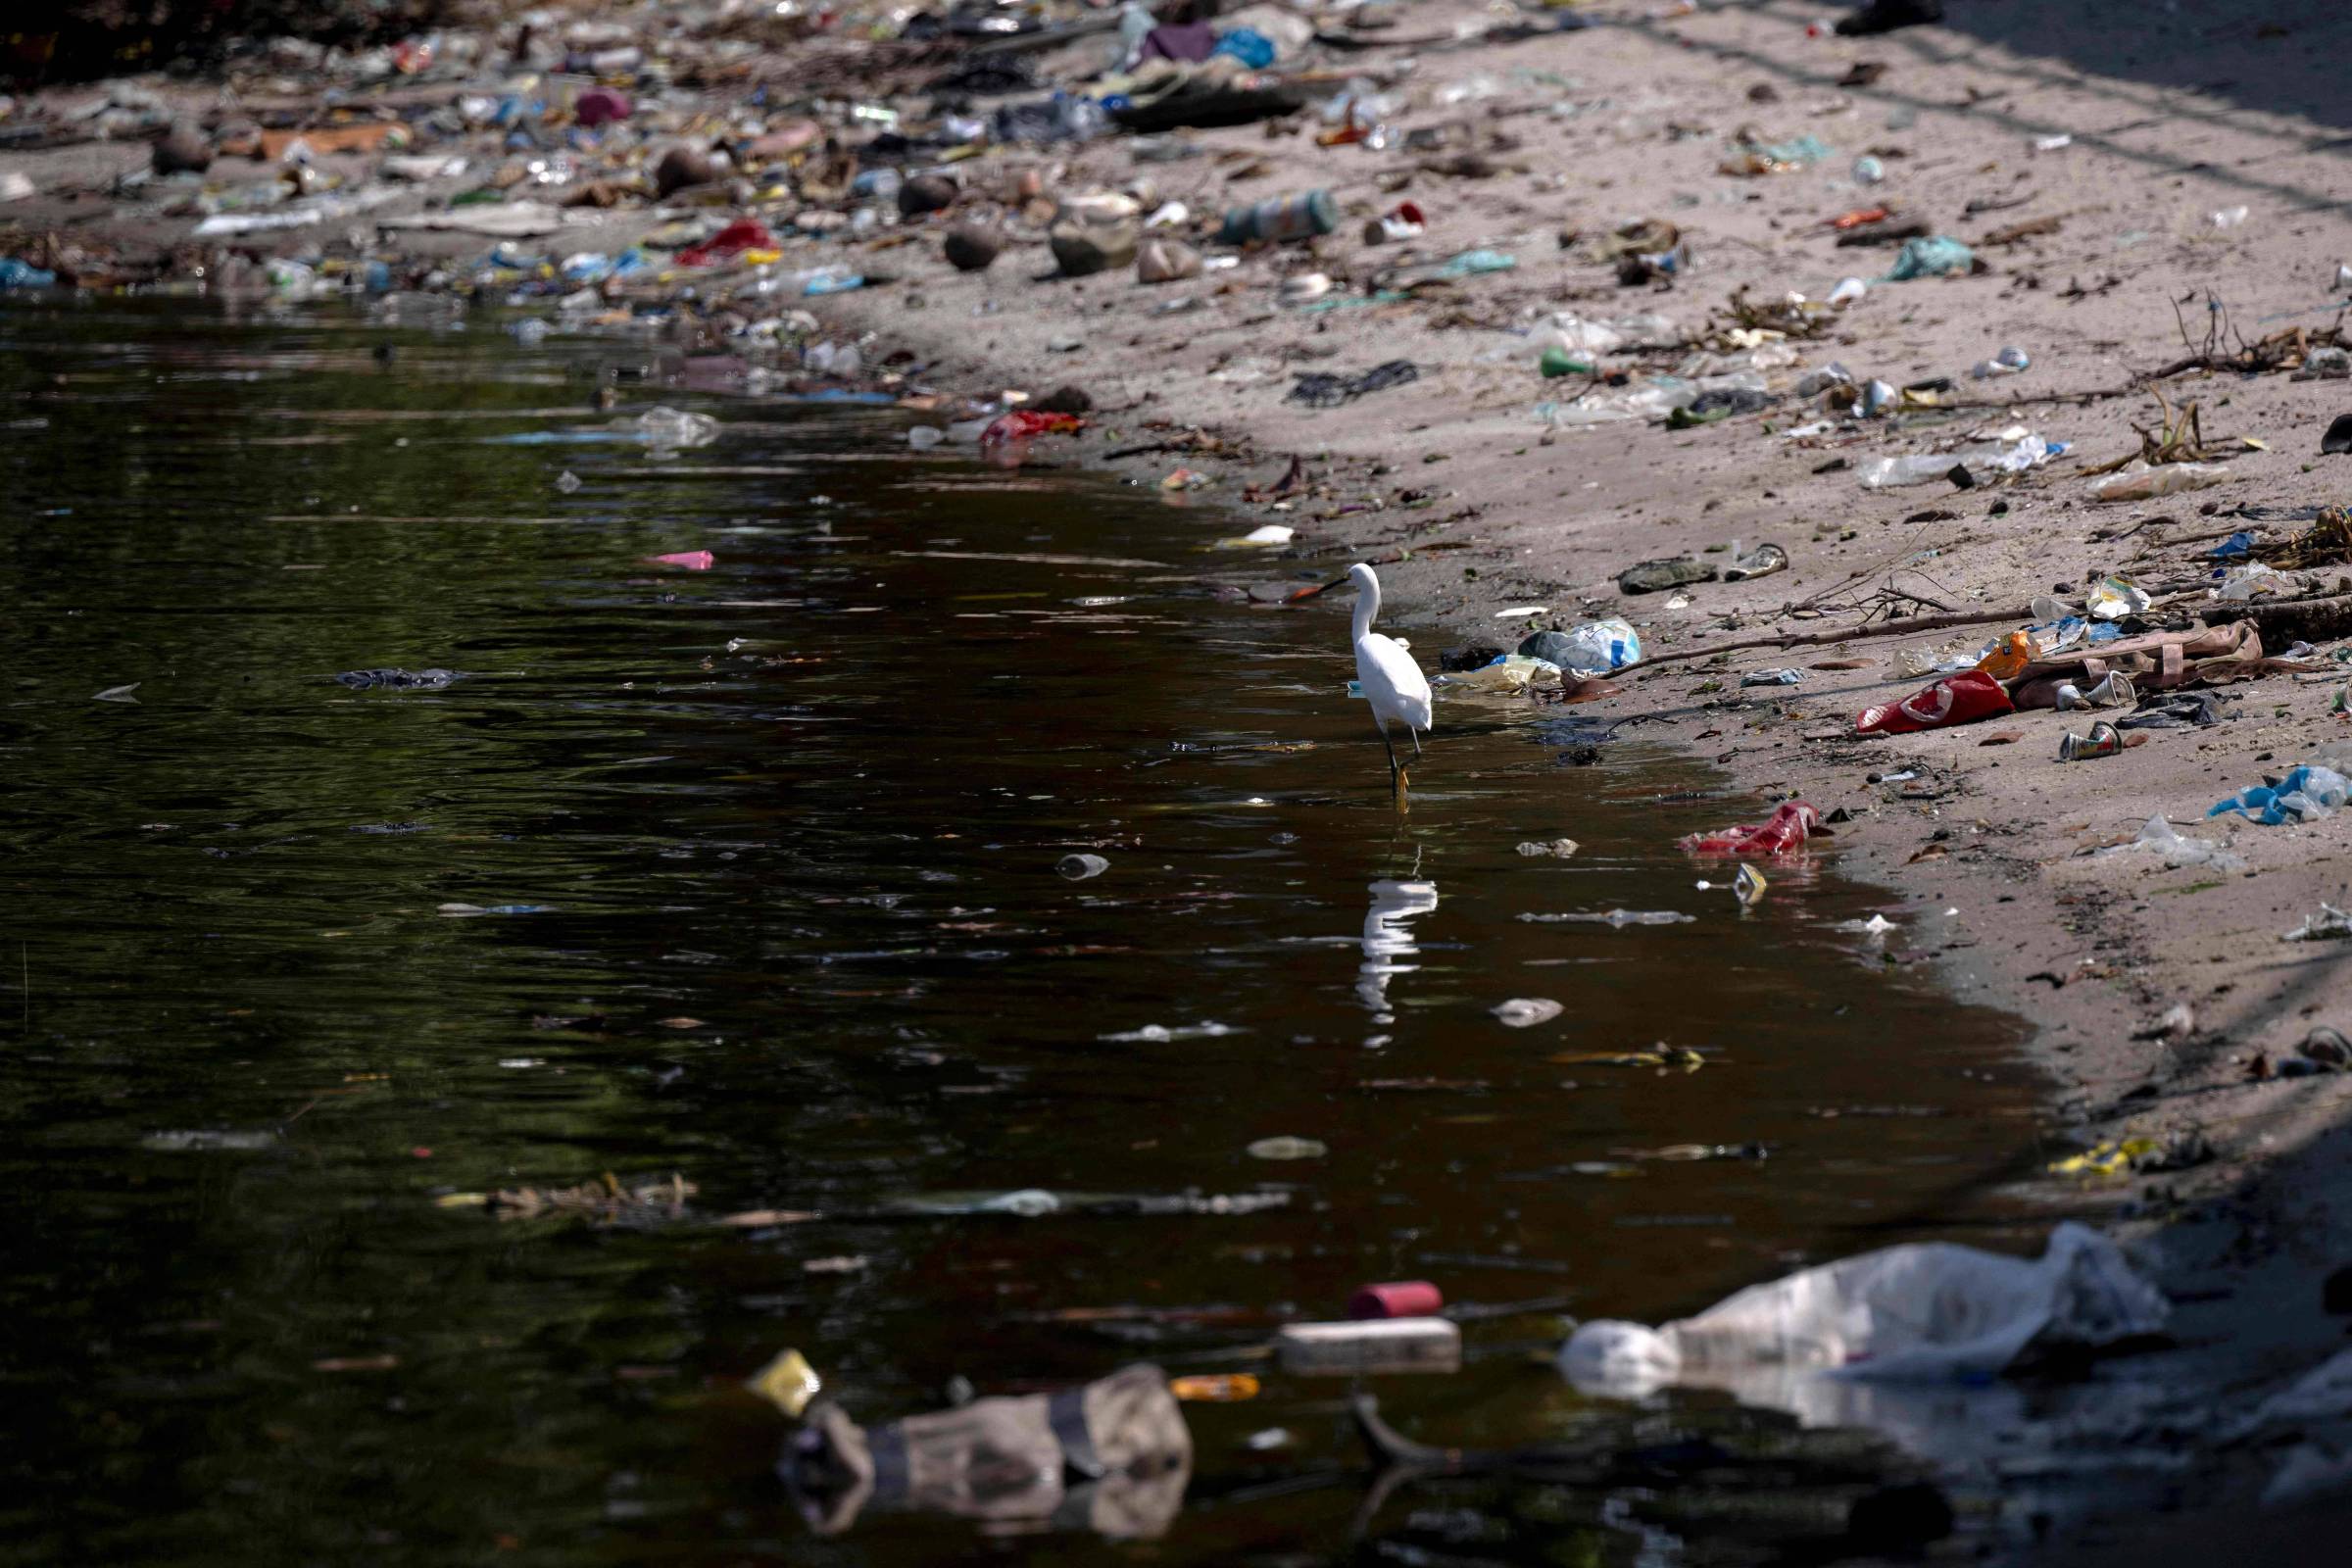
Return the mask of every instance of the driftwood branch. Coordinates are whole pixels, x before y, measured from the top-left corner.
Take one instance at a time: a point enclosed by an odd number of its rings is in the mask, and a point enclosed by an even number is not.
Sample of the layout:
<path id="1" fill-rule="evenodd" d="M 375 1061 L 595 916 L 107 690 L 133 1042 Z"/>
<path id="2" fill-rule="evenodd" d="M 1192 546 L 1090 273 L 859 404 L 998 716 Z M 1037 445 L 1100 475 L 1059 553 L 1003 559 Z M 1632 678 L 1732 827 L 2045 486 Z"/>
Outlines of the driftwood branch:
<path id="1" fill-rule="evenodd" d="M 2031 621 L 2034 613 L 2030 605 L 1992 611 L 1956 612 L 1885 621 L 1818 633 L 1794 633 L 1746 639 L 1703 648 L 1682 650 L 1645 659 L 1634 668 L 1641 673 L 1655 666 L 1742 650 L 1831 646 L 1851 640 L 1927 632 L 2006 621 Z"/>
<path id="2" fill-rule="evenodd" d="M 2032 621 L 2034 612 L 2030 605 L 1990 611 L 1932 615 L 1854 626 L 1832 631 L 1750 638 L 1704 648 L 1681 650 L 1644 659 L 1631 670 L 1637 676 L 1662 665 L 1747 650 L 1834 646 L 1847 641 L 1932 632 L 1973 625 Z M 2317 642 L 2352 633 L 2352 592 L 2287 601 L 2212 605 L 2195 612 L 2208 622 L 2251 620 L 2260 628 Z"/>

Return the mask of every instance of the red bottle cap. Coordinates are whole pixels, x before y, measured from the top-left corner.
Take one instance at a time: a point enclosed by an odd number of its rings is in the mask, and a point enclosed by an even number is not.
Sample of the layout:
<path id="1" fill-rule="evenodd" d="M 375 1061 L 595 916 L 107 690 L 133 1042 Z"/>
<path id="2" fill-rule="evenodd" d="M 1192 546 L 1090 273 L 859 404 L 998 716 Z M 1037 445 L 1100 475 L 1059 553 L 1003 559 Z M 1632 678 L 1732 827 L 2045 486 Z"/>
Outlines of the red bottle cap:
<path id="1" fill-rule="evenodd" d="M 1351 1319 L 1417 1317 L 1437 1314 L 1445 1304 L 1442 1293 L 1435 1284 L 1423 1280 L 1370 1284 L 1359 1288 L 1348 1298 L 1348 1313 Z"/>

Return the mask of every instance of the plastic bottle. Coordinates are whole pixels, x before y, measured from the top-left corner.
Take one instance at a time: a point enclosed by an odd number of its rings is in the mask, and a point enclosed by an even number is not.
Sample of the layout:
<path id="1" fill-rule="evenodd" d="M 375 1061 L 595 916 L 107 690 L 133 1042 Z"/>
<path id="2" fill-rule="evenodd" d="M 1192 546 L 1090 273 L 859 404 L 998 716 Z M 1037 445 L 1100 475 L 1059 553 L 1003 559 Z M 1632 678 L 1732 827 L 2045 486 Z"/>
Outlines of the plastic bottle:
<path id="1" fill-rule="evenodd" d="M 2043 461 L 2053 450 L 2037 435 L 2028 435 L 2013 443 L 1966 448 L 1948 454 L 1926 454 L 1870 460 L 1861 466 L 1858 478 L 1866 489 L 1897 488 L 1933 482 L 1949 474 L 1954 467 L 1965 467 L 1971 474 L 2022 472 Z"/>
<path id="2" fill-rule="evenodd" d="M 1595 367 L 1590 362 L 1576 357 L 1567 350 L 1555 344 L 1544 347 L 1539 362 L 1539 368 L 1543 376 L 1548 379 L 1573 374 L 1594 372 Z"/>
<path id="3" fill-rule="evenodd" d="M 1289 1325 L 1279 1332 L 1277 1346 L 1283 1369 L 1295 1375 L 1353 1375 L 1370 1373 L 1449 1372 L 1459 1370 L 1461 1348 L 1459 1328 L 1449 1320 L 1436 1317 L 1400 1317 Z"/>
<path id="4" fill-rule="evenodd" d="M 1130 68 L 1139 60 L 1147 37 L 1157 24 L 1149 9 L 1135 0 L 1129 0 L 1121 6 L 1119 15 L 1120 62 L 1122 69 Z"/>
<path id="5" fill-rule="evenodd" d="M 1293 196 L 1269 198 L 1254 205 L 1229 209 L 1224 216 L 1218 239 L 1225 244 L 1241 244 L 1252 239 L 1281 242 L 1305 239 L 1333 232 L 1339 222 L 1339 210 L 1329 191 L 1320 188 Z"/>
<path id="6" fill-rule="evenodd" d="M 2149 466 L 2136 465 L 2095 480 L 2089 488 L 2093 501 L 2118 502 L 2144 500 L 2206 488 L 2223 483 L 2232 475 L 2227 465 L 2180 463 Z"/>

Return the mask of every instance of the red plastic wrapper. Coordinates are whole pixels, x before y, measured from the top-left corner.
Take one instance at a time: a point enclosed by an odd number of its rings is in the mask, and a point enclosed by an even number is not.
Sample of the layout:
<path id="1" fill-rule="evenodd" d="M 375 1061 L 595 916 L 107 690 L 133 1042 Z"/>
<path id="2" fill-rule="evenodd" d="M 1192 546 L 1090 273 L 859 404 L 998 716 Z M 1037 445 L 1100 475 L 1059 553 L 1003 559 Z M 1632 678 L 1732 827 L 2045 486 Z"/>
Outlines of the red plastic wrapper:
<path id="1" fill-rule="evenodd" d="M 1074 415 L 1016 411 L 998 416 L 983 431 L 979 441 L 983 447 L 999 446 L 1049 433 L 1075 433 L 1083 426 L 1080 418 Z"/>
<path id="2" fill-rule="evenodd" d="M 1791 853 L 1802 848 L 1812 833 L 1820 830 L 1820 814 L 1813 806 L 1800 800 L 1784 802 L 1765 822 L 1690 835 L 1680 841 L 1682 849 L 1695 854 L 1741 857 L 1771 857 Z"/>
<path id="3" fill-rule="evenodd" d="M 2008 693 L 1995 678 L 1980 669 L 1949 675 L 1897 704 L 1872 706 L 1859 712 L 1854 723 L 1858 734 L 1898 734 L 1956 725 L 2015 711 Z"/>
<path id="4" fill-rule="evenodd" d="M 678 252 L 677 261 L 681 267 L 699 268 L 737 256 L 748 250 L 776 248 L 776 241 L 768 229 L 756 219 L 743 218 L 732 220 L 703 244 Z"/>

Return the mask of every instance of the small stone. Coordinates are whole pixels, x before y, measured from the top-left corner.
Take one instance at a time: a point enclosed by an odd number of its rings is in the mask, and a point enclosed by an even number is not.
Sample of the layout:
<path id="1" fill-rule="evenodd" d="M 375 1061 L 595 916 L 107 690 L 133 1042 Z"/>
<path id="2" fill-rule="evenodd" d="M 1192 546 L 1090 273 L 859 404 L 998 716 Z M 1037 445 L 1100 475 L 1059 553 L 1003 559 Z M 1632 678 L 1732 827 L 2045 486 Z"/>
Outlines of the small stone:
<path id="1" fill-rule="evenodd" d="M 900 186 L 897 201 L 901 216 L 912 217 L 947 209 L 954 204 L 958 194 L 956 184 L 945 175 L 934 173 L 921 173 L 906 179 Z"/>
<path id="2" fill-rule="evenodd" d="M 1910 1553 L 1953 1534 L 1955 1515 L 1947 1497 L 1937 1487 L 1925 1482 L 1886 1487 L 1863 1495 L 1851 1504 L 1848 1516 L 1848 1541 L 1859 1550 L 1872 1553 Z"/>
<path id="3" fill-rule="evenodd" d="M 1030 406 L 1038 412 L 1081 416 L 1091 412 L 1095 406 L 1094 400 L 1085 390 L 1075 385 L 1064 385 L 1037 400 Z"/>
<path id="4" fill-rule="evenodd" d="M 2329 1026 L 2321 1026 L 2311 1030 L 2299 1047 L 2299 1054 L 2306 1059 L 2335 1068 L 2352 1067 L 2352 1045 L 2341 1032 Z"/>
<path id="5" fill-rule="evenodd" d="M 720 177 L 721 170 L 715 159 L 706 150 L 687 146 L 672 146 L 663 152 L 654 164 L 653 178 L 657 193 L 664 198 L 688 186 L 709 183 Z"/>
<path id="6" fill-rule="evenodd" d="M 946 237 L 943 247 L 945 259 L 960 272 L 981 272 L 989 268 L 1001 253 L 1003 242 L 1001 236 L 990 230 L 969 226 L 953 229 Z"/>
<path id="7" fill-rule="evenodd" d="M 1200 275 L 1203 265 L 1201 255 L 1192 247 L 1172 239 L 1154 238 L 1139 248 L 1137 263 L 1138 282 L 1151 284 L 1189 279 Z"/>
<path id="8" fill-rule="evenodd" d="M 1049 242 L 1062 274 L 1071 277 L 1088 276 L 1130 264 L 1137 254 L 1137 232 L 1133 223 L 1093 224 L 1065 220 L 1049 229 Z"/>
<path id="9" fill-rule="evenodd" d="M 212 144 L 199 129 L 184 122 L 172 125 L 152 147 L 151 166 L 157 174 L 168 174 L 184 172 L 200 172 L 208 169 L 214 157 Z"/>
<path id="10" fill-rule="evenodd" d="M 2352 1315 L 2352 1265 L 2345 1265 L 2334 1270 L 2323 1282 L 2323 1309 L 2328 1313 L 2336 1315 Z"/>
<path id="11" fill-rule="evenodd" d="M 1493 645 L 1481 643 L 1466 643 L 1444 650 L 1440 656 L 1440 666 L 1443 671 L 1457 672 L 1483 667 L 1502 656 L 1503 650 Z"/>

